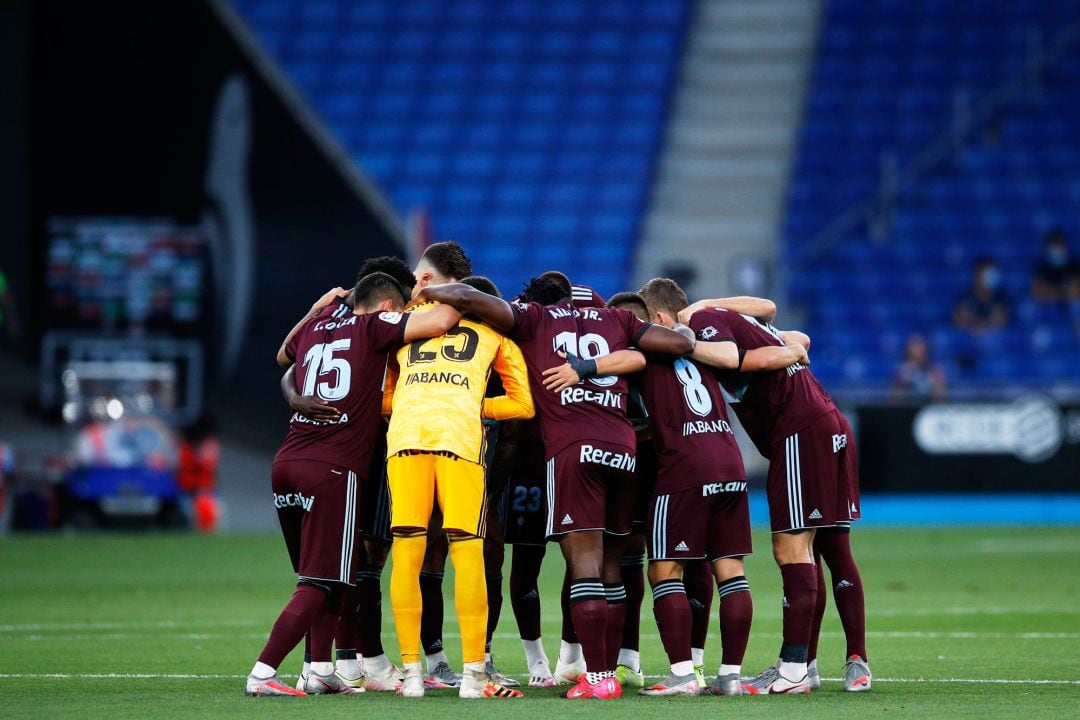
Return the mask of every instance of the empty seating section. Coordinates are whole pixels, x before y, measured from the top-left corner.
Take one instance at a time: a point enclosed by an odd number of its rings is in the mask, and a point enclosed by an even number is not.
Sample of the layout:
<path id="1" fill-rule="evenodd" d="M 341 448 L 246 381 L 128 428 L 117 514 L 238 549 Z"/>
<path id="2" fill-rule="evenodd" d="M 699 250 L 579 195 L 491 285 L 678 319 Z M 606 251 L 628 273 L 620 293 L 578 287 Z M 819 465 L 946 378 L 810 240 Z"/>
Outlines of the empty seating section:
<path id="1" fill-rule="evenodd" d="M 605 296 L 625 288 L 665 121 L 690 0 L 258 0 L 235 0 L 235 5 L 308 102 L 402 215 L 417 204 L 429 208 L 438 239 L 458 239 L 472 253 L 477 270 L 489 274 L 505 293 L 517 291 L 522 280 L 551 267 L 569 268 L 576 279 L 593 284 Z"/>
<path id="2" fill-rule="evenodd" d="M 886 384 L 900 360 L 905 336 L 914 330 L 925 333 L 956 384 L 981 387 L 1025 379 L 1045 384 L 1047 380 L 1080 379 L 1079 344 L 1060 308 L 1040 306 L 1028 300 L 1030 270 L 1042 248 L 1043 232 L 1054 225 L 1064 229 L 1075 252 L 1080 248 L 1080 48 L 1075 47 L 1043 76 L 1040 94 L 1016 101 L 947 163 L 902 192 L 895 210 L 892 239 L 876 242 L 862 226 L 822 256 L 793 264 L 789 294 L 806 312 L 818 355 L 815 371 L 830 380 Z M 975 0 L 833 0 L 826 5 L 798 153 L 790 182 L 785 225 L 784 252 L 788 259 L 850 204 L 871 198 L 878 187 L 882 151 L 894 152 L 903 164 L 951 124 L 957 96 L 979 99 L 1026 66 L 1032 36 L 1048 41 L 1080 19 L 1080 0 L 997 0 L 988 3 Z M 956 297 L 970 285 L 971 261 L 982 254 L 997 258 L 1015 311 L 1007 331 L 979 341 L 977 362 L 953 362 L 972 353 L 966 337 L 951 330 L 951 307 Z"/>

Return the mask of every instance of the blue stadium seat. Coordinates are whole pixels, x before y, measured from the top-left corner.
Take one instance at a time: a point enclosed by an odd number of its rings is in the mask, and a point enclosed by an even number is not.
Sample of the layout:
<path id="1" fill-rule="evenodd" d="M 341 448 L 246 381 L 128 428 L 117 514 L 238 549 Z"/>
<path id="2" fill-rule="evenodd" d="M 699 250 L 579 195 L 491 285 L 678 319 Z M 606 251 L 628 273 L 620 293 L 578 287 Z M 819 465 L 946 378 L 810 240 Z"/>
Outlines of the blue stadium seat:
<path id="1" fill-rule="evenodd" d="M 834 371 L 841 377 L 873 383 L 879 371 L 877 353 L 893 353 L 908 329 L 927 331 L 939 359 L 978 355 L 974 341 L 992 357 L 975 366 L 973 383 L 1008 381 L 1033 375 L 1050 380 L 1080 372 L 1062 365 L 1060 348 L 1076 346 L 1066 319 L 1049 317 L 1046 308 L 1026 301 L 1030 271 L 1043 232 L 1050 226 L 1062 226 L 1070 238 L 1080 238 L 1080 126 L 1072 119 L 1080 115 L 1080 60 L 1069 56 L 1046 73 L 1040 99 L 1012 102 L 1001 117 L 1000 136 L 984 143 L 978 135 L 964 151 L 900 194 L 889 244 L 879 247 L 858 227 L 829 254 L 801 265 L 789 293 L 805 302 L 812 321 L 827 328 L 826 342 L 848 352 Z M 1033 3 L 1020 0 L 996 3 L 833 0 L 827 4 L 788 195 L 783 247 L 791 253 L 853 202 L 868 199 L 876 188 L 882 152 L 895 152 L 903 163 L 950 126 L 957 91 L 976 99 L 1025 66 L 1029 28 L 1039 27 L 1048 40 L 1075 21 L 1080 9 L 1078 0 Z M 971 260 L 986 253 L 998 259 L 1005 275 L 1003 286 L 1014 298 L 1014 322 L 1011 330 L 976 341 L 949 328 L 949 313 L 955 297 L 969 284 Z"/>

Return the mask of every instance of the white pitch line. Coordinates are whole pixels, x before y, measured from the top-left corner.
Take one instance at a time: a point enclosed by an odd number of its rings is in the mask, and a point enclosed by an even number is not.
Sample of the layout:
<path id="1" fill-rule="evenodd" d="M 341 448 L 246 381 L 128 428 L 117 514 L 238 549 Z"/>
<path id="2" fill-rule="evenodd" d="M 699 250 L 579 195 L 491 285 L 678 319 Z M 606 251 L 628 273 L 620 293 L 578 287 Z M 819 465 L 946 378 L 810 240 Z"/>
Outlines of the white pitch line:
<path id="1" fill-rule="evenodd" d="M 867 613 L 870 617 L 912 617 L 968 615 L 1033 615 L 1056 614 L 1071 615 L 1080 613 L 1080 608 L 1017 607 L 997 606 L 980 607 L 976 606 L 965 606 L 961 607 L 875 609 Z"/>
<path id="2" fill-rule="evenodd" d="M 1080 640 L 1080 632 L 1029 632 L 963 631 L 867 631 L 867 637 L 882 639 L 946 639 L 969 640 L 992 639 L 1032 640 Z M 175 632 L 147 632 L 67 633 L 62 638 L 68 642 L 134 641 L 151 638 L 159 640 L 199 641 L 250 640 L 265 640 L 269 633 L 268 629 L 258 632 L 223 633 Z M 14 634 L 13 638 L 26 642 L 56 642 L 57 636 L 33 632 L 25 634 Z M 506 640 L 518 640 L 518 634 L 511 632 L 495 632 L 494 638 Z M 837 631 L 823 631 L 820 636 L 831 638 L 844 637 L 844 633 Z M 641 639 L 651 641 L 662 639 L 656 633 L 641 633 Z M 460 638 L 460 632 L 448 631 L 443 633 L 444 638 Z"/>
<path id="3" fill-rule="evenodd" d="M 0 673 L 0 679 L 156 679 L 205 680 L 240 680 L 248 676 L 237 674 L 183 674 L 179 673 L 167 674 L 135 673 L 51 673 L 45 674 L 23 673 Z M 1048 685 L 1080 685 L 1080 680 L 1017 679 L 975 678 L 882 678 L 874 677 L 874 683 L 939 683 L 962 684 L 1025 684 Z M 841 678 L 823 678 L 823 680 L 840 682 Z M 526 677 L 522 673 L 516 677 Z M 282 675 L 283 678 L 296 677 Z"/>
<path id="4" fill-rule="evenodd" d="M 1006 632 L 956 631 L 949 632 L 937 631 L 871 631 L 866 633 L 868 637 L 885 638 L 943 639 L 1080 639 L 1080 633 L 1074 632 Z M 838 632 L 829 632 L 821 635 L 841 637 L 844 633 Z"/>
<path id="5" fill-rule="evenodd" d="M 128 622 L 110 621 L 72 623 L 42 623 L 8 624 L 0 625 L 0 632 L 12 633 L 81 630 L 107 630 L 188 628 L 189 627 L 249 627 L 264 624 L 266 622 L 250 619 L 241 620 L 223 620 L 211 621 L 189 620 L 161 620 Z"/>

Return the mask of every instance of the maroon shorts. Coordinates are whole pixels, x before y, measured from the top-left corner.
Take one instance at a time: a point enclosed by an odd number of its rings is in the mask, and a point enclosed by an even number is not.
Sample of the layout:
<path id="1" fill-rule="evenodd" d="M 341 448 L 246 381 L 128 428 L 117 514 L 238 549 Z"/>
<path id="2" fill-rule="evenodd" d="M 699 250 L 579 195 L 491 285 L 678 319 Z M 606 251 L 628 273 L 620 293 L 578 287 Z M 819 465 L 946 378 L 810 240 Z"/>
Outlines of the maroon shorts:
<path id="1" fill-rule="evenodd" d="M 650 502 L 646 532 L 646 540 L 650 560 L 677 560 L 706 559 L 710 561 L 730 557 L 739 557 L 751 554 L 752 550 L 747 484 L 745 480 L 707 483 L 674 493 L 655 495 Z"/>
<path id="2" fill-rule="evenodd" d="M 861 506 L 858 470 L 858 454 L 853 431 L 846 417 L 840 412 L 840 418 L 843 432 L 846 436 L 846 447 L 844 451 L 846 458 L 845 474 L 847 481 L 847 504 L 850 516 L 847 524 L 841 520 L 840 524 L 850 526 L 850 520 L 861 520 Z"/>
<path id="3" fill-rule="evenodd" d="M 772 532 L 782 532 L 819 527 L 830 527 L 859 517 L 857 461 L 850 425 L 839 411 L 833 410 L 794 434 L 774 443 L 767 481 L 767 491 Z"/>
<path id="4" fill-rule="evenodd" d="M 355 566 L 356 515 L 359 479 L 355 473 L 345 468 L 317 461 L 291 460 L 275 463 L 272 467 L 272 489 L 279 520 L 294 570 L 300 578 L 354 584 Z"/>
<path id="5" fill-rule="evenodd" d="M 584 441 L 569 445 L 547 461 L 546 524 L 546 536 L 551 537 L 582 530 L 603 530 L 612 535 L 627 535 L 631 530 L 635 457 L 635 450 L 616 444 L 597 441 Z"/>

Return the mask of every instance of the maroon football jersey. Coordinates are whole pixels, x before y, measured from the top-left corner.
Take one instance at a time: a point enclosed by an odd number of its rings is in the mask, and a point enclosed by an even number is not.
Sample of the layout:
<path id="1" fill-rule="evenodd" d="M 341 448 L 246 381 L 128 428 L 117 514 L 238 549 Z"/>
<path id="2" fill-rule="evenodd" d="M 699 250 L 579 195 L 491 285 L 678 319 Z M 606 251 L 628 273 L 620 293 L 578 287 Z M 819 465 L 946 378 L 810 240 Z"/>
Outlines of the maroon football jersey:
<path id="1" fill-rule="evenodd" d="M 717 374 L 723 387 L 731 395 L 732 406 L 747 432 L 761 453 L 768 457 L 771 444 L 795 433 L 822 415 L 836 409 L 831 398 L 806 366 L 796 363 L 783 370 L 753 373 L 721 372 Z M 733 340 L 742 351 L 763 347 L 784 345 L 779 332 L 769 324 L 764 324 L 751 317 L 718 309 L 697 311 L 691 318 L 690 325 L 699 340 L 710 341 Z"/>
<path id="2" fill-rule="evenodd" d="M 658 471 L 655 494 L 668 494 L 719 481 L 740 481 L 745 479 L 745 471 L 740 451 L 729 422 L 722 390 L 714 372 L 690 359 L 650 354 L 643 376 L 642 393 L 648 412 L 654 442 L 658 452 Z"/>
<path id="3" fill-rule="evenodd" d="M 569 351 L 579 357 L 590 359 L 633 346 L 649 326 L 627 311 L 613 308 L 576 308 L 570 298 L 555 306 L 544 306 L 537 303 L 511 304 L 516 316 L 515 328 L 507 335 L 518 342 L 527 362 L 533 396 L 547 454 L 550 458 L 574 441 L 599 440 L 620 444 L 631 449 L 635 446 L 634 430 L 627 416 L 628 401 L 626 379 L 617 376 L 595 377 L 557 393 L 545 390 L 542 371 L 563 364 L 564 360 L 556 354 L 557 350 Z"/>
<path id="4" fill-rule="evenodd" d="M 275 457 L 275 462 L 283 460 L 316 460 L 345 467 L 362 476 L 369 472 L 373 450 L 381 423 L 382 383 L 389 353 L 401 345 L 406 324 L 404 314 L 389 312 L 356 315 L 345 305 L 339 304 L 328 308 L 304 325 L 286 346 L 286 354 L 296 360 L 295 383 L 300 395 L 316 395 L 341 411 L 340 419 L 333 423 L 311 421 L 297 413 L 292 416 L 287 436 Z"/>

